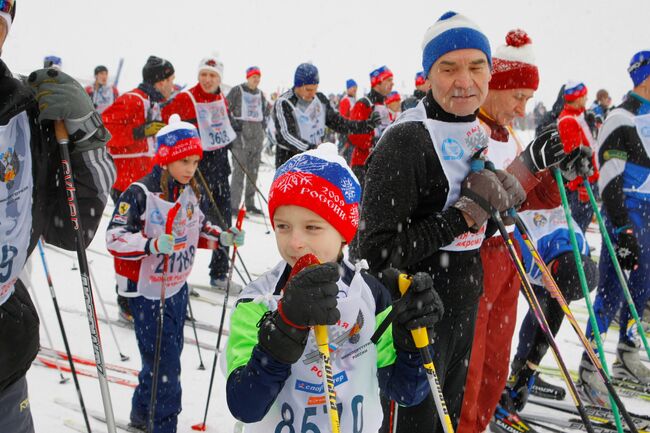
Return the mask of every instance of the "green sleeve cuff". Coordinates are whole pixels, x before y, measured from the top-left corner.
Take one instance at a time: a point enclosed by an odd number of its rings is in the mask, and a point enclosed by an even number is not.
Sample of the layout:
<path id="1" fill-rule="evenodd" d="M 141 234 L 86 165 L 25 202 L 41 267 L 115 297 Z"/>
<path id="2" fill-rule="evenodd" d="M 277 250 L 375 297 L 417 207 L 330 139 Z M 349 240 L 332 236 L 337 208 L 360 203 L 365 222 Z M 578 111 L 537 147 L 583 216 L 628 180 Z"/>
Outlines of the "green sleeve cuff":
<path id="1" fill-rule="evenodd" d="M 232 313 L 230 321 L 230 336 L 229 336 L 226 350 L 227 370 L 228 375 L 236 369 L 247 364 L 251 357 L 253 349 L 258 342 L 258 332 L 257 323 L 267 310 L 265 305 L 252 302 L 239 303 Z"/>
<path id="2" fill-rule="evenodd" d="M 377 350 L 377 369 L 389 366 L 395 363 L 397 356 L 395 348 L 393 344 L 392 323 L 381 336 L 376 346 Z M 388 307 L 376 316 L 376 322 L 375 329 L 377 328 L 391 311 L 393 307 Z"/>

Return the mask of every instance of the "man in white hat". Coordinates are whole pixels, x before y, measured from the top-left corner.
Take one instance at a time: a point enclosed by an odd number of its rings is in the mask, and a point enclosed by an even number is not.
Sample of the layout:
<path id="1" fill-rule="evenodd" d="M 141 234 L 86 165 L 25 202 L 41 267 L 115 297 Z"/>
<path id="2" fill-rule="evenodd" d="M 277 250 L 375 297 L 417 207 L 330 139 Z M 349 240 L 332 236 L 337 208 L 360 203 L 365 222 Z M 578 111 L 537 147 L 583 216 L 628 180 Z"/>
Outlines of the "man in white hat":
<path id="1" fill-rule="evenodd" d="M 231 170 L 227 152 L 236 135 L 231 122 L 231 117 L 225 96 L 220 87 L 223 76 L 224 67 L 222 62 L 214 57 L 205 57 L 198 65 L 198 83 L 188 90 L 182 91 L 167 105 L 163 108 L 163 120 L 167 121 L 172 114 L 178 113 L 182 120 L 196 125 L 202 142 L 204 155 L 199 167 L 199 172 L 203 175 L 219 209 L 213 209 L 211 202 L 206 205 L 213 213 L 209 217 L 213 223 L 220 225 L 225 224 L 224 229 L 231 226 L 231 192 L 228 180 Z M 220 290 L 226 290 L 229 265 L 228 249 L 214 250 L 210 266 L 210 284 Z M 241 285 L 231 282 L 230 290 L 238 293 L 241 289 Z M 201 199 L 209 201 L 206 193 Z"/>

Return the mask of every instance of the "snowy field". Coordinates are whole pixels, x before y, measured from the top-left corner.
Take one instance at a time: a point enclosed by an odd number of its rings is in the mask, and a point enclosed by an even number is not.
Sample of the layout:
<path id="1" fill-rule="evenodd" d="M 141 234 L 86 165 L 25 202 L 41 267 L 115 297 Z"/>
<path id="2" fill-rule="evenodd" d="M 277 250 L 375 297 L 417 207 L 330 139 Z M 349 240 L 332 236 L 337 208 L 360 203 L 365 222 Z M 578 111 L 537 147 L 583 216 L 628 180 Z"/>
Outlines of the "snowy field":
<path id="1" fill-rule="evenodd" d="M 48 247 L 46 254 L 64 321 L 72 351 L 76 355 L 92 359 L 93 355 L 85 312 L 83 295 L 74 254 L 58 252 Z M 64 425 L 65 419 L 71 419 L 83 426 L 81 414 L 56 403 L 56 399 L 77 403 L 77 398 L 72 380 L 62 385 L 57 370 L 34 365 L 27 374 L 32 410 L 37 432 L 63 433 L 73 431 Z M 179 417 L 178 432 L 192 432 L 191 426 L 202 420 L 214 351 L 203 348 L 202 355 L 206 370 L 198 370 L 199 362 L 196 345 L 186 343 L 182 357 L 183 410 Z M 279 259 L 273 234 L 267 234 L 262 218 L 246 219 L 243 225 L 247 233 L 246 245 L 240 249 L 241 255 L 253 278 L 271 268 Z M 108 315 L 115 320 L 118 316 L 115 298 L 113 265 L 105 247 L 104 234 L 109 219 L 105 214 L 98 234 L 88 251 L 90 266 L 96 282 L 95 289 L 105 302 Z M 56 349 L 60 350 L 64 348 L 40 259 L 37 251 L 33 254 L 31 271 L 32 291 L 42 310 L 41 323 L 48 327 Z M 106 322 L 100 322 L 105 362 L 139 370 L 140 364 L 134 331 L 114 325 L 114 331 L 124 354 L 131 358 L 122 363 L 116 345 Z M 225 400 L 225 380 L 222 370 L 218 369 L 212 395 L 207 423 L 209 432 L 229 433 L 234 431 L 235 421 L 229 413 Z M 570 370 L 577 370 L 581 352 L 578 339 L 566 320 L 556 338 L 566 362 Z M 110 383 L 110 390 L 116 419 L 128 421 L 133 388 L 123 384 Z M 218 327 L 222 307 L 191 298 L 195 318 Z M 103 409 L 97 380 L 89 377 L 79 377 L 87 408 L 98 411 Z M 208 285 L 208 271 L 210 252 L 199 250 L 190 283 Z M 260 188 L 267 192 L 273 175 L 273 162 L 271 157 L 264 155 L 265 162 L 260 168 Z M 631 412 L 650 414 L 650 402 L 622 397 Z M 218 336 L 214 332 L 198 329 L 198 336 L 202 345 L 214 348 Z M 584 302 L 574 302 L 573 306 L 577 318 L 584 330 L 587 318 Z M 520 296 L 517 321 L 521 322 L 528 308 L 524 299 Z M 596 248 L 596 255 L 600 247 L 600 236 L 593 232 L 588 234 L 589 243 Z M 110 375 L 135 383 L 138 378 L 127 373 L 123 374 L 109 370 Z M 618 333 L 611 332 L 605 347 L 614 350 Z M 106 431 L 105 425 L 91 419 L 95 431 Z M 200 290 L 201 295 L 219 301 L 219 296 L 214 293 Z M 542 364 L 551 367 L 556 367 L 550 353 Z M 50 345 L 42 328 L 41 344 L 46 347 Z M 105 315 L 96 296 L 97 313 L 101 318 Z M 185 336 L 194 339 L 192 328 L 185 327 Z M 94 367 L 78 365 L 79 370 L 94 371 Z M 544 376 L 549 382 L 559 383 L 558 377 Z M 615 355 L 607 354 L 611 366 Z M 548 414 L 553 417 L 558 413 L 548 410 Z M 67 363 L 62 361 L 60 365 L 67 368 Z"/>

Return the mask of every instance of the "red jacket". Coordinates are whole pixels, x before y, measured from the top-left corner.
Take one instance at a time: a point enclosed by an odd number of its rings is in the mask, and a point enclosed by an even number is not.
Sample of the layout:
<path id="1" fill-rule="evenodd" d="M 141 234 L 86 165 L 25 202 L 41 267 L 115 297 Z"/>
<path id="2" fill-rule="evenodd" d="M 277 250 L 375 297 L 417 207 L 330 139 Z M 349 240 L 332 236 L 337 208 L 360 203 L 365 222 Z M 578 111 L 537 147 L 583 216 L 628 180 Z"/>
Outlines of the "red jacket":
<path id="1" fill-rule="evenodd" d="M 564 149 L 567 154 L 581 145 L 591 147 L 594 152 L 592 158 L 592 162 L 594 169 L 594 174 L 588 179 L 592 184 L 598 180 L 599 175 L 596 164 L 596 150 L 592 145 L 595 141 L 584 118 L 584 108 L 580 109 L 565 105 L 558 119 L 558 129 Z M 589 199 L 585 188 L 581 187 L 583 179 L 579 177 L 574 180 L 567 183 L 567 187 L 572 191 L 579 190 L 580 197 L 581 201 L 587 202 Z"/>
<path id="2" fill-rule="evenodd" d="M 351 158 L 350 166 L 364 166 L 369 155 L 376 141 L 374 130 L 364 134 L 352 134 L 348 135 L 348 141 L 354 148 Z M 374 109 L 374 105 L 383 105 L 384 97 L 372 89 L 368 95 L 359 99 L 355 104 L 350 114 L 350 120 L 360 121 L 369 119 Z"/>
<path id="3" fill-rule="evenodd" d="M 117 176 L 113 188 L 122 192 L 132 183 L 143 177 L 150 172 L 153 165 L 152 161 L 154 148 L 153 143 L 146 138 L 138 139 L 134 138 L 134 129 L 145 124 L 146 120 L 145 106 L 143 100 L 149 100 L 149 95 L 137 88 L 122 95 L 102 113 L 103 122 L 112 135 L 111 139 L 107 144 L 108 151 L 113 157 L 117 172 Z"/>
<path id="4" fill-rule="evenodd" d="M 350 96 L 346 95 L 341 100 L 339 104 L 339 113 L 344 117 L 350 119 L 352 104 Z"/>
<path id="5" fill-rule="evenodd" d="M 198 127 L 197 122 L 197 116 L 194 104 L 189 95 L 184 92 L 180 92 L 166 105 L 163 108 L 162 113 L 163 121 L 167 124 L 169 117 L 173 114 L 178 114 L 182 120 L 193 124 Z M 227 101 L 220 90 L 216 93 L 208 93 L 204 91 L 199 84 L 198 84 L 188 90 L 193 96 L 197 103 L 207 103 L 216 101 L 222 99 L 225 101 L 227 108 Z"/>

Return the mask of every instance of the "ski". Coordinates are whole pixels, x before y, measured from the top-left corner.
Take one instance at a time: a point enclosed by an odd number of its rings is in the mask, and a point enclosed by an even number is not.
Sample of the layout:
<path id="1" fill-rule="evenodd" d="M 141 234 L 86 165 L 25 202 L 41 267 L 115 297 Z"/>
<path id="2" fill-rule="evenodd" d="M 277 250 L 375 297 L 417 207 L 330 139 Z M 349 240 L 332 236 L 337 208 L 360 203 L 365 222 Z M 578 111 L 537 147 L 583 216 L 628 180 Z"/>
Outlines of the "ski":
<path id="1" fill-rule="evenodd" d="M 602 423 L 610 424 L 614 427 L 614 416 L 612 411 L 606 408 L 590 405 L 585 405 L 585 409 L 590 418 L 597 422 Z M 575 406 L 561 403 L 555 403 L 534 398 L 530 398 L 527 402 L 542 407 L 552 409 L 566 413 L 577 415 L 579 414 Z M 646 415 L 642 415 L 630 413 L 631 416 L 635 425 L 640 431 L 644 429 L 646 430 L 650 428 L 650 417 Z"/>
<path id="2" fill-rule="evenodd" d="M 57 397 L 52 401 L 56 404 L 67 409 L 72 410 L 76 412 L 81 412 L 80 407 L 75 403 L 70 402 L 65 400 Z M 129 426 L 129 422 L 123 420 L 115 419 L 115 424 L 117 428 L 126 432 L 131 433 L 143 433 L 142 431 Z M 87 409 L 88 415 L 94 419 L 101 422 L 105 424 L 106 420 L 105 416 L 103 412 L 91 409 Z"/>
<path id="3" fill-rule="evenodd" d="M 645 401 L 650 401 L 650 394 L 647 389 L 633 382 L 612 379 L 613 384 L 617 390 L 620 396 L 622 396 L 639 399 Z M 539 366 L 540 373 L 546 374 L 558 377 L 561 377 L 559 370 L 557 368 L 544 366 Z M 574 370 L 570 370 L 570 374 L 574 380 L 578 380 L 578 372 Z"/>
<path id="4" fill-rule="evenodd" d="M 64 419 L 63 422 L 64 426 L 81 433 L 87 433 L 87 429 L 86 426 L 72 419 Z"/>
<path id="5" fill-rule="evenodd" d="M 123 320 L 106 318 L 102 316 L 98 316 L 98 320 L 103 323 L 109 323 L 122 328 L 133 330 L 133 324 L 129 322 L 126 322 Z M 61 311 L 73 314 L 80 314 L 78 315 L 86 314 L 73 308 L 65 307 L 60 307 Z M 184 342 L 188 344 L 195 345 L 198 343 L 194 338 L 190 337 L 184 337 Z M 205 343 L 200 342 L 200 347 L 203 349 L 214 351 L 214 347 Z M 184 326 L 191 327 L 191 323 L 187 319 Z M 228 330 L 224 329 L 223 333 L 227 336 L 229 334 Z"/>
<path id="6" fill-rule="evenodd" d="M 138 377 L 139 373 L 138 370 L 114 364 L 106 363 L 103 365 L 109 370 Z M 40 353 L 45 356 L 55 357 L 67 361 L 69 356 L 63 351 L 57 350 L 43 346 L 40 346 Z M 76 355 L 72 355 L 72 359 L 76 364 L 80 364 L 88 366 L 97 367 L 94 359 L 87 358 Z"/>
<path id="7" fill-rule="evenodd" d="M 494 433 L 536 433 L 538 432 L 517 414 L 508 411 L 502 406 L 499 403 L 496 408 L 494 416 L 490 423 L 490 428 Z"/>
<path id="8" fill-rule="evenodd" d="M 38 354 L 34 362 L 34 363 L 47 368 L 56 369 L 60 368 L 63 372 L 71 372 L 70 366 L 63 364 L 59 364 L 59 366 L 52 360 L 47 357 Z M 107 376 L 107 381 L 132 388 L 136 387 L 138 383 L 126 379 L 115 376 Z M 76 368 L 76 373 L 81 376 L 89 377 L 97 379 L 98 377 L 96 371 Z"/>
<path id="9" fill-rule="evenodd" d="M 569 429 L 586 433 L 587 429 L 579 418 L 562 419 L 562 418 L 544 415 L 524 413 L 520 416 L 529 423 L 535 425 L 547 428 L 548 425 L 553 425 L 559 427 L 564 432 Z M 609 422 L 602 423 L 600 419 L 592 419 L 594 433 L 609 433 L 617 431 L 615 424 L 613 422 L 609 423 Z M 649 433 L 648 430 L 640 429 L 639 428 L 638 433 Z M 630 431 L 626 429 L 625 431 Z"/>

